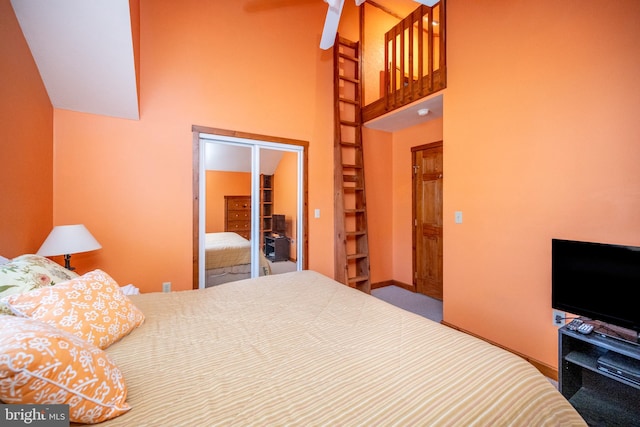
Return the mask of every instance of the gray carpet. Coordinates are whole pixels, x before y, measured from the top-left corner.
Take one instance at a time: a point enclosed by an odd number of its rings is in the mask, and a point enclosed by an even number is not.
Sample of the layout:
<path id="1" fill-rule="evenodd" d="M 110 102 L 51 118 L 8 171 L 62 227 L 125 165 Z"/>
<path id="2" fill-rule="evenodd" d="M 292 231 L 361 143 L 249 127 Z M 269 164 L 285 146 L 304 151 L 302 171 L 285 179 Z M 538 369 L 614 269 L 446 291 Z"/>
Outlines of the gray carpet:
<path id="1" fill-rule="evenodd" d="M 414 293 L 405 289 L 395 286 L 388 286 L 372 290 L 372 295 L 391 304 L 399 307 L 437 322 L 441 322 L 443 318 L 443 306 L 442 302 L 419 293 Z"/>

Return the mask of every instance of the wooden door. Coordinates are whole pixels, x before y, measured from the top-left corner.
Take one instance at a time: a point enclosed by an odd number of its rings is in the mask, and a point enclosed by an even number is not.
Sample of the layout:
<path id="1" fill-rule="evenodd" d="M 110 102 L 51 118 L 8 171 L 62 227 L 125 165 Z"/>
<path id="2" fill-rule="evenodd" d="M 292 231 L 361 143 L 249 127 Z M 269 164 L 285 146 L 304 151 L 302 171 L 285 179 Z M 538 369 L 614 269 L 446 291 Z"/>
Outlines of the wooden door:
<path id="1" fill-rule="evenodd" d="M 443 146 L 441 142 L 418 147 L 412 148 L 413 168 L 414 235 L 413 240 L 413 255 L 414 285 L 417 292 L 441 300 L 443 296 L 443 255 L 442 228 L 443 216 L 442 212 L 443 200 L 442 194 L 443 184 Z"/>

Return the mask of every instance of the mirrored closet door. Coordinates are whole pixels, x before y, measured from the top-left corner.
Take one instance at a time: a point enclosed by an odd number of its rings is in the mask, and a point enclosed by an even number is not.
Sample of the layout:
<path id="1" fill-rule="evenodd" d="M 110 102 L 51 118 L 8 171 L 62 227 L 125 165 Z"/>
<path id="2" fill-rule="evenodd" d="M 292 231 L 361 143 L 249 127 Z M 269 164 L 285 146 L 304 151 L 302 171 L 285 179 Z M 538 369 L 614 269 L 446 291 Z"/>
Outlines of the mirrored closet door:
<path id="1" fill-rule="evenodd" d="M 199 280 L 199 287 L 208 287 L 242 279 L 299 270 L 303 268 L 304 254 L 304 244 L 298 243 L 299 236 L 304 236 L 303 197 L 303 162 L 304 147 L 300 146 L 201 133 L 199 137 L 200 151 Z"/>

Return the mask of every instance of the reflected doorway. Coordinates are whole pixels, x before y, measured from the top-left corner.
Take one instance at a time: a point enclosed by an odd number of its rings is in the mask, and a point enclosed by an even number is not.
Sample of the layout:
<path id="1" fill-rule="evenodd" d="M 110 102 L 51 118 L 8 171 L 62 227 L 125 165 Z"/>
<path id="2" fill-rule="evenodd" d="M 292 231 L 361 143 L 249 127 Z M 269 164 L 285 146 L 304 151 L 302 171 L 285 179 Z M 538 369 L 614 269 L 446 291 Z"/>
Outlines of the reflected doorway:
<path id="1" fill-rule="evenodd" d="M 208 128 L 194 127 L 194 288 L 202 288 L 241 279 L 304 269 L 307 265 L 306 210 L 306 142 L 249 134 L 245 134 Z"/>

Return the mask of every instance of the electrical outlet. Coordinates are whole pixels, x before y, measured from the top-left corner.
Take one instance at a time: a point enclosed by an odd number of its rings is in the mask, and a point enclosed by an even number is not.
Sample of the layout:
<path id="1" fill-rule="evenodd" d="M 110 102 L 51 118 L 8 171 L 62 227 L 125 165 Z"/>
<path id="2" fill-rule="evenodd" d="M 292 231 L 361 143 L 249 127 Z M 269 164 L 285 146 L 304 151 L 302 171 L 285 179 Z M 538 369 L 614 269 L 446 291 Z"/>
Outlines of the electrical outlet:
<path id="1" fill-rule="evenodd" d="M 171 292 L 171 282 L 163 282 L 162 285 L 162 291 L 166 293 Z"/>
<path id="2" fill-rule="evenodd" d="M 554 309 L 553 310 L 553 322 L 554 326 L 560 327 L 564 325 L 565 323 L 565 319 L 566 313 L 562 311 Z"/>

